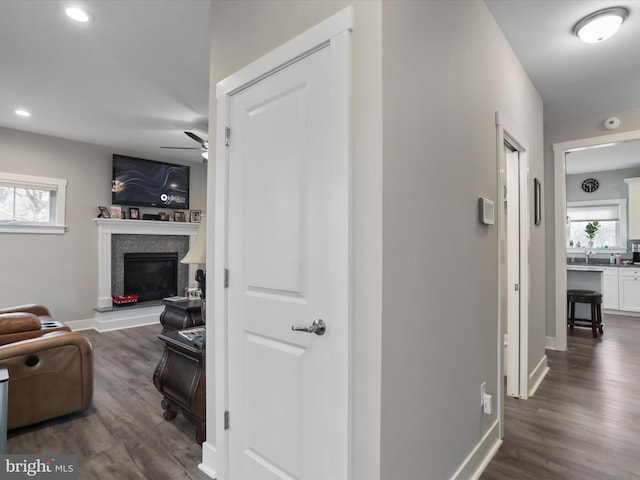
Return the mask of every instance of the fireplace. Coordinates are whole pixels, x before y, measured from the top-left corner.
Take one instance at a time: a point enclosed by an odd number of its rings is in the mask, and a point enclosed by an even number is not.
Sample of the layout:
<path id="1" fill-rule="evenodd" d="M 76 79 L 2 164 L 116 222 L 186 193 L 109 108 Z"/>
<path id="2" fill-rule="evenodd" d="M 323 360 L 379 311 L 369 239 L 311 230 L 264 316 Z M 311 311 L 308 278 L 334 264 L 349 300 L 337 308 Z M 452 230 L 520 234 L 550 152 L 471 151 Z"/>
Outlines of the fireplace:
<path id="1" fill-rule="evenodd" d="M 124 253 L 124 295 L 137 294 L 140 302 L 158 300 L 171 296 L 177 295 L 178 281 L 178 252 L 168 252 L 164 253 Z"/>
<path id="2" fill-rule="evenodd" d="M 108 219 L 98 218 L 94 220 L 98 227 L 98 295 L 96 299 L 96 313 L 109 319 L 97 318 L 96 323 L 103 329 L 111 329 L 116 323 L 112 320 L 109 312 L 113 309 L 112 297 L 124 295 L 124 253 L 178 252 L 178 258 L 181 259 L 186 255 L 198 232 L 199 223 Z M 125 311 L 134 311 L 135 319 L 118 320 L 118 326 L 131 326 L 135 324 L 142 324 L 140 318 L 146 318 L 140 312 L 145 309 L 151 312 L 148 318 L 159 316 L 158 306 L 143 306 L 147 301 L 133 309 L 118 309 L 116 316 L 123 316 Z M 181 293 L 195 276 L 197 266 L 178 263 L 178 278 L 177 291 Z M 147 303 L 157 305 L 162 302 L 156 300 Z"/>

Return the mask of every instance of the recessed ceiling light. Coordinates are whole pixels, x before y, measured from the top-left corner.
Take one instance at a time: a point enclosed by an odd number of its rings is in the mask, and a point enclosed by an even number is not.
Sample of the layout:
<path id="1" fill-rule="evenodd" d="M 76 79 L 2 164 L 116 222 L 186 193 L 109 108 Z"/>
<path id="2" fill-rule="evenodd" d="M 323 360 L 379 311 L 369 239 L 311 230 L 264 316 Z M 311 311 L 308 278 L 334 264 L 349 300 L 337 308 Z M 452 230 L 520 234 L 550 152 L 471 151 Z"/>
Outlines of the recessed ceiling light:
<path id="1" fill-rule="evenodd" d="M 581 19 L 573 28 L 573 33 L 586 43 L 597 43 L 607 39 L 614 35 L 618 30 L 629 14 L 629 10 L 623 7 L 612 7 L 595 12 Z"/>
<path id="2" fill-rule="evenodd" d="M 90 14 L 83 10 L 79 8 L 75 7 L 70 7 L 65 10 L 65 13 L 72 19 L 79 22 L 84 22 L 82 23 L 88 22 L 91 18 Z"/>
<path id="3" fill-rule="evenodd" d="M 31 116 L 31 113 L 26 110 L 22 109 L 16 109 L 14 113 L 20 116 L 27 117 Z"/>

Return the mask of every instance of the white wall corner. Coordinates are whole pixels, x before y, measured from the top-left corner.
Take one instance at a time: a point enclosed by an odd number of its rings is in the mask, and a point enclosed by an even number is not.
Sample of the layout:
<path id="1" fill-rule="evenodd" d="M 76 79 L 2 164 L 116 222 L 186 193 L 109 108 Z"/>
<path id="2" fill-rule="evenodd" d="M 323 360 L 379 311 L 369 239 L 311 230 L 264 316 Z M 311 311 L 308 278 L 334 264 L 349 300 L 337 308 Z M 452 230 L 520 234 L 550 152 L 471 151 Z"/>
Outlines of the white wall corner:
<path id="1" fill-rule="evenodd" d="M 478 480 L 486 468 L 501 446 L 502 441 L 499 437 L 500 427 L 500 423 L 497 418 L 492 425 L 479 442 L 459 467 L 450 480 Z"/>
<path id="2" fill-rule="evenodd" d="M 547 357 L 548 356 L 544 355 L 536 367 L 529 376 L 528 381 L 528 392 L 529 397 L 533 396 L 544 379 L 549 371 L 547 364 Z"/>
<path id="3" fill-rule="evenodd" d="M 545 348 L 548 349 L 552 350 L 556 350 L 556 338 L 554 337 L 546 336 L 546 343 Z"/>

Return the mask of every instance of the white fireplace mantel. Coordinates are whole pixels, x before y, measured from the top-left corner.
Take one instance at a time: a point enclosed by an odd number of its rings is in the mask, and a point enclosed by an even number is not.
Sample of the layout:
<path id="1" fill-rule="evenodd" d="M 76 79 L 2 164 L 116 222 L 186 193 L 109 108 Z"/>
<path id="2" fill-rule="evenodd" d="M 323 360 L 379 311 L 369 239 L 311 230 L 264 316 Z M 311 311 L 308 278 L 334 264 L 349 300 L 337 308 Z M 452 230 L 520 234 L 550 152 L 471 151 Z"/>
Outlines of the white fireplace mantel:
<path id="1" fill-rule="evenodd" d="M 145 235 L 176 235 L 189 236 L 189 246 L 193 245 L 200 223 L 190 223 L 159 221 L 131 220 L 127 219 L 111 219 L 97 218 L 93 220 L 98 224 L 98 294 L 96 308 L 108 308 L 112 306 L 111 278 L 112 270 L 111 260 L 112 244 L 112 235 L 116 234 Z M 195 276 L 196 265 L 189 265 L 189 279 Z"/>

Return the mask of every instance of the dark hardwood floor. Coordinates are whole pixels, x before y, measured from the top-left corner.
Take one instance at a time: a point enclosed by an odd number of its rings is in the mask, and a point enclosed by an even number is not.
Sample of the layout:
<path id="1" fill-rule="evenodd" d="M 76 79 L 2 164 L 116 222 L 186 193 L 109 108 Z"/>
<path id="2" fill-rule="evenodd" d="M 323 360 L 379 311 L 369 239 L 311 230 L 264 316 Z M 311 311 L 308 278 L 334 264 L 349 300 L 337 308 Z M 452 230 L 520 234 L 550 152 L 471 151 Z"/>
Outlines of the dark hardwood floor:
<path id="1" fill-rule="evenodd" d="M 593 339 L 590 329 L 576 329 L 568 336 L 568 352 L 548 351 L 550 371 L 534 396 L 528 401 L 506 398 L 504 443 L 483 474 L 480 480 L 640 480 L 640 318 L 605 316 L 605 331 L 602 339 Z M 193 427 L 180 415 L 171 422 L 163 420 L 159 394 L 152 383 L 153 372 L 162 354 L 163 347 L 156 335 L 161 331 L 160 324 L 99 334 L 92 331 L 85 332 L 93 342 L 95 387 L 93 407 L 89 411 L 9 432 L 9 453 L 78 454 L 80 480 L 205 480 L 209 478 L 196 467 L 201 461 L 201 448 L 195 443 Z"/>
<path id="2" fill-rule="evenodd" d="M 173 421 L 165 421 L 160 403 L 161 396 L 153 384 L 152 377 L 155 368 L 163 353 L 163 344 L 156 336 L 161 330 L 160 324 L 104 333 L 86 331 L 94 346 L 94 399 L 92 408 L 86 412 L 72 415 L 33 426 L 11 431 L 8 436 L 8 453 L 25 454 L 79 454 L 79 479 L 84 480 L 206 480 L 210 478 L 196 467 L 201 461 L 201 447 L 196 443 L 193 428 L 180 414 Z"/>
<path id="3" fill-rule="evenodd" d="M 547 351 L 550 371 L 534 396 L 525 402 L 507 397 L 505 404 L 505 428 L 504 443 L 481 477 L 481 480 L 613 480 L 640 479 L 640 318 L 604 315 L 604 337 L 594 340 L 590 329 L 577 328 L 568 334 L 568 352 Z"/>

